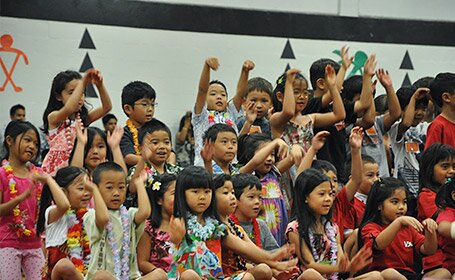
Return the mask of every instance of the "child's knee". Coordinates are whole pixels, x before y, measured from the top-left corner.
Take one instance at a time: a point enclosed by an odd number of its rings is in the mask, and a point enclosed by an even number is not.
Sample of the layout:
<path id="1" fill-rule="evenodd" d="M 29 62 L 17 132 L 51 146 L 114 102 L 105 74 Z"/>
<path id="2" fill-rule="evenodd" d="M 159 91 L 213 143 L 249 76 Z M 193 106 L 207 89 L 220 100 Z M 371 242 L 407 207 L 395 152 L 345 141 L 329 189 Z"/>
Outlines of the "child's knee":
<path id="1" fill-rule="evenodd" d="M 392 268 L 388 268 L 390 269 L 386 269 L 381 272 L 381 276 L 386 280 L 396 280 L 394 279 L 401 280 L 406 280 L 406 277 L 405 277 L 400 273 L 396 270 Z"/>
<path id="2" fill-rule="evenodd" d="M 97 271 L 92 279 L 95 280 L 116 280 L 114 276 L 108 272 L 106 271 Z"/>
<path id="3" fill-rule="evenodd" d="M 298 280 L 321 280 L 325 279 L 319 272 L 314 269 L 310 268 L 311 269 L 306 269 L 298 278 Z"/>
<path id="4" fill-rule="evenodd" d="M 201 279 L 199 275 L 193 270 L 189 269 L 190 270 L 186 270 L 180 274 L 180 280 L 192 280 Z"/>
<path id="5" fill-rule="evenodd" d="M 143 277 L 140 279 L 146 280 L 150 279 L 151 280 L 164 280 L 168 279 L 167 274 L 163 269 L 158 268 L 153 271 L 147 274 Z"/>
<path id="6" fill-rule="evenodd" d="M 242 280 L 255 280 L 256 278 L 250 273 L 246 272 L 241 279 Z"/>
<path id="7" fill-rule="evenodd" d="M 425 272 L 424 278 L 439 279 L 451 279 L 452 276 L 448 269 L 443 268 L 439 268 L 426 273 Z"/>
<path id="8" fill-rule="evenodd" d="M 262 263 L 257 265 L 249 272 L 251 272 L 256 280 L 263 279 L 272 279 L 272 271 L 268 265 Z"/>

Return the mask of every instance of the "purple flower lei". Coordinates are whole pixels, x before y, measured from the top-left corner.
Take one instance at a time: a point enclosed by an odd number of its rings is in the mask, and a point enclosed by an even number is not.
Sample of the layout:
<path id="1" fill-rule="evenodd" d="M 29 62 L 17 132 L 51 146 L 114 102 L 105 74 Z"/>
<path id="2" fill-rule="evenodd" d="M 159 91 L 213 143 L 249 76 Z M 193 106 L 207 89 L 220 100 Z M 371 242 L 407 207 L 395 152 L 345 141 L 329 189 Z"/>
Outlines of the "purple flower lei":
<path id="1" fill-rule="evenodd" d="M 327 236 L 328 240 L 330 243 L 330 260 L 328 261 L 331 265 L 335 266 L 337 262 L 337 253 L 338 251 L 336 237 L 336 231 L 331 222 L 327 222 L 323 218 L 322 223 L 325 224 L 325 233 Z M 313 257 L 316 263 L 317 262 L 322 263 L 327 263 L 323 261 L 323 255 L 318 255 L 318 254 L 315 247 L 316 240 L 315 242 L 315 235 L 314 230 L 310 228 L 309 231 L 309 237 L 311 245 L 311 249 Z M 330 279 L 338 279 L 338 273 L 334 273 L 330 275 Z"/>
<path id="2" fill-rule="evenodd" d="M 111 248 L 114 260 L 114 272 L 116 279 L 127 280 L 129 279 L 129 267 L 130 245 L 130 241 L 129 222 L 128 211 L 125 206 L 122 205 L 120 208 L 121 219 L 123 231 L 122 247 L 119 249 L 115 241 L 112 221 L 110 219 L 106 227 L 107 233 L 108 242 Z"/>

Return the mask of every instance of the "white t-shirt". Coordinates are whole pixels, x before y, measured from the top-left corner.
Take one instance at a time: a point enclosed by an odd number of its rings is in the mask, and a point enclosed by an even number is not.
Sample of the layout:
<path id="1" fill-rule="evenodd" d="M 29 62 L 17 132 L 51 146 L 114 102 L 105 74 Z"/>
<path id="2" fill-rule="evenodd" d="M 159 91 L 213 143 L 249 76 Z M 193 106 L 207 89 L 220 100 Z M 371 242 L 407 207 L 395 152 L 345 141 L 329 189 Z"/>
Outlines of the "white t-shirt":
<path id="1" fill-rule="evenodd" d="M 46 240 L 45 238 L 46 244 L 46 248 L 59 246 L 66 242 L 67 240 L 68 226 L 69 222 L 68 215 L 64 215 L 58 220 L 50 224 L 47 223 L 50 210 L 56 208 L 56 205 L 52 205 L 46 209 L 45 216 L 45 222 Z"/>

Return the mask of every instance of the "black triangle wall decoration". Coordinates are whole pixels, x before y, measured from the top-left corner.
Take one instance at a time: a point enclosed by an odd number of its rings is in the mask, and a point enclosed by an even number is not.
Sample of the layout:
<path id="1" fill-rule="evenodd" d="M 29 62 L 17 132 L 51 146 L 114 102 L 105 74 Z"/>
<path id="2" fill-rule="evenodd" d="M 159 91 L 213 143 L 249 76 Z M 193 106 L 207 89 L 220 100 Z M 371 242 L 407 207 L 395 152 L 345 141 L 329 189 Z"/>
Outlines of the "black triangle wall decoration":
<path id="1" fill-rule="evenodd" d="M 409 77 L 408 73 L 406 73 L 406 74 L 403 81 L 402 86 L 403 87 L 410 87 L 412 84 Z"/>
<path id="2" fill-rule="evenodd" d="M 84 72 L 89 69 L 94 68 L 90 58 L 88 52 L 87 52 L 85 57 L 84 58 L 83 62 L 79 70 L 79 72 Z"/>
<path id="3" fill-rule="evenodd" d="M 285 73 L 290 69 L 290 65 L 291 64 L 287 63 L 284 73 Z"/>
<path id="4" fill-rule="evenodd" d="M 410 70 L 414 70 L 414 68 L 410 58 L 409 52 L 407 50 L 401 64 L 400 69 Z"/>
<path id="5" fill-rule="evenodd" d="M 295 56 L 290 43 L 289 38 L 286 43 L 283 51 L 281 57 L 281 59 L 295 59 Z"/>
<path id="6" fill-rule="evenodd" d="M 88 28 L 86 28 L 83 35 L 82 39 L 79 46 L 80 49 L 96 49 L 96 48 L 90 35 L 87 29 Z"/>
<path id="7" fill-rule="evenodd" d="M 85 93 L 86 97 L 97 98 L 98 98 L 98 96 L 93 86 L 94 85 L 90 83 L 90 84 L 87 85 Z"/>

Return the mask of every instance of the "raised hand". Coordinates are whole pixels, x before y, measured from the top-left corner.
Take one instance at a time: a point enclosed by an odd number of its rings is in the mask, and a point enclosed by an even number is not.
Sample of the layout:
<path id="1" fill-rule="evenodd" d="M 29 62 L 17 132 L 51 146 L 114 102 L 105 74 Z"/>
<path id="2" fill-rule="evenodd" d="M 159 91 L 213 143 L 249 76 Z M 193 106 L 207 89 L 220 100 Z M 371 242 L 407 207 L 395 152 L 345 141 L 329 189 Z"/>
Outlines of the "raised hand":
<path id="1" fill-rule="evenodd" d="M 83 129 L 79 123 L 79 122 L 76 121 L 75 124 L 76 131 L 76 135 L 78 143 L 80 143 L 84 146 L 85 146 L 88 140 L 87 140 L 88 138 L 87 133 L 87 129 Z"/>
<path id="2" fill-rule="evenodd" d="M 174 218 L 174 216 L 170 216 L 169 227 L 169 233 L 171 241 L 176 245 L 179 245 L 183 238 L 184 238 L 186 231 L 185 223 L 183 219 L 184 218 Z"/>
<path id="3" fill-rule="evenodd" d="M 326 138 L 330 133 L 327 131 L 319 131 L 312 139 L 312 146 L 314 150 L 318 151 L 324 146 L 326 139 Z"/>
<path id="4" fill-rule="evenodd" d="M 342 66 L 344 69 L 348 69 L 352 63 L 354 59 L 354 56 L 349 57 L 348 51 L 349 53 L 349 47 L 345 46 L 344 45 L 341 49 Z"/>
<path id="5" fill-rule="evenodd" d="M 243 62 L 242 70 L 246 71 L 250 71 L 254 69 L 255 65 L 253 61 L 249 60 L 245 60 L 244 64 Z"/>
<path id="6" fill-rule="evenodd" d="M 207 58 L 205 62 L 207 66 L 211 69 L 215 71 L 219 68 L 220 64 L 219 63 L 218 58 L 214 57 L 210 57 L 208 58 Z"/>
<path id="7" fill-rule="evenodd" d="M 286 82 L 292 84 L 294 82 L 296 74 L 301 72 L 300 70 L 293 68 L 291 69 L 289 69 L 286 73 Z"/>
<path id="8" fill-rule="evenodd" d="M 119 146 L 123 135 L 124 131 L 123 127 L 119 126 L 117 126 L 112 133 L 112 135 L 109 131 L 107 137 L 107 142 L 110 148 L 112 149 L 115 147 Z"/>
<path id="9" fill-rule="evenodd" d="M 139 176 L 135 177 L 135 184 L 136 188 L 139 186 L 144 186 L 144 185 L 148 178 L 148 175 L 146 171 L 144 170 L 141 171 Z"/>
<path id="10" fill-rule="evenodd" d="M 376 71 L 376 76 L 377 74 L 378 79 L 384 88 L 392 87 L 393 86 L 391 77 L 390 76 L 388 71 L 381 68 Z"/>
<path id="11" fill-rule="evenodd" d="M 249 102 L 246 109 L 245 113 L 245 117 L 247 121 L 251 124 L 255 121 L 257 117 L 257 113 L 256 106 L 255 102 Z"/>
<path id="12" fill-rule="evenodd" d="M 141 155 L 145 162 L 149 161 L 150 158 L 152 154 L 150 147 L 151 140 L 151 136 L 150 133 L 147 133 L 144 137 L 141 150 Z"/>
<path id="13" fill-rule="evenodd" d="M 349 142 L 352 150 L 353 149 L 360 149 L 362 144 L 363 134 L 363 130 L 361 127 L 355 126 L 351 131 L 351 133 L 349 137 Z"/>
<path id="14" fill-rule="evenodd" d="M 97 185 L 91 181 L 87 175 L 85 176 L 84 177 L 83 182 L 86 190 L 90 192 L 91 193 L 93 193 L 94 189 L 97 188 Z"/>
<path id="15" fill-rule="evenodd" d="M 424 226 L 416 219 L 412 217 L 408 216 L 402 216 L 398 218 L 397 218 L 402 226 L 410 226 L 416 229 L 417 231 L 422 232 L 424 228 Z"/>
<path id="16" fill-rule="evenodd" d="M 287 144 L 281 139 L 277 139 L 278 156 L 279 159 L 283 159 L 288 156 L 289 152 L 289 148 Z"/>
<path id="17" fill-rule="evenodd" d="M 51 178 L 52 177 L 48 174 L 44 172 L 36 170 L 35 170 L 31 172 L 30 179 L 34 182 L 39 182 L 46 183 L 49 178 Z"/>
<path id="18" fill-rule="evenodd" d="M 214 153 L 214 149 L 213 144 L 210 140 L 207 140 L 203 147 L 201 151 L 201 156 L 205 163 L 206 162 L 211 162 L 213 158 Z"/>
<path id="19" fill-rule="evenodd" d="M 416 100 L 416 101 L 421 99 L 429 95 L 430 89 L 428 88 L 418 88 L 414 93 L 412 97 Z"/>
<path id="20" fill-rule="evenodd" d="M 336 84 L 336 73 L 334 67 L 330 65 L 326 65 L 325 70 L 325 79 L 327 83 L 330 86 L 328 87 L 337 85 Z"/>
<path id="21" fill-rule="evenodd" d="M 296 144 L 293 144 L 291 148 L 291 155 L 295 165 L 298 166 L 299 166 L 304 155 L 304 153 L 303 149 L 300 145 Z"/>
<path id="22" fill-rule="evenodd" d="M 373 54 L 372 56 L 371 54 L 365 63 L 364 66 L 364 75 L 370 76 L 371 77 L 374 75 L 376 66 L 377 64 L 376 60 L 376 56 Z"/>
<path id="23" fill-rule="evenodd" d="M 98 70 L 94 70 L 91 74 L 91 83 L 95 84 L 98 87 L 102 85 L 103 83 L 103 77 L 100 71 Z"/>

